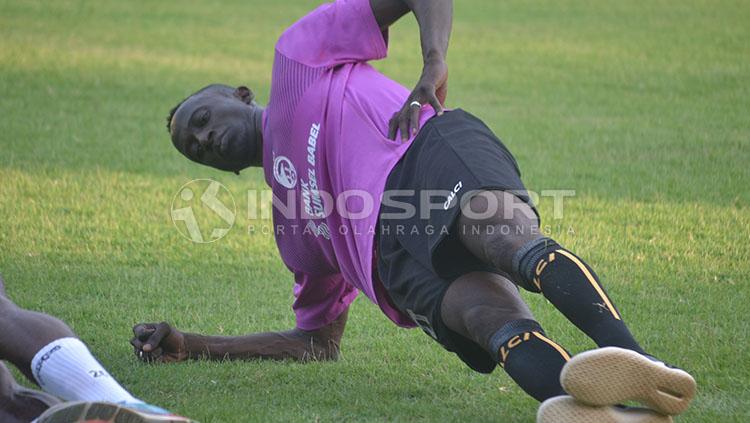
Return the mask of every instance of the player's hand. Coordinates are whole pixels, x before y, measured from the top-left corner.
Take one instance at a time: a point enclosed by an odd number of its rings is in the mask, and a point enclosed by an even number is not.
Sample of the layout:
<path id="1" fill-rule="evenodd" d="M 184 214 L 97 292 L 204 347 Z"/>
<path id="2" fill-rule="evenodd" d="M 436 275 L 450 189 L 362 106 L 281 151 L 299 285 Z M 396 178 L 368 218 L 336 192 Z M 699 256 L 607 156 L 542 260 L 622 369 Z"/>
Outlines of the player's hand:
<path id="1" fill-rule="evenodd" d="M 160 323 L 144 323 L 138 324 L 133 327 L 134 336 L 130 342 L 137 357 L 144 362 L 156 362 L 163 363 L 183 361 L 188 358 L 188 353 L 184 335 L 179 331 L 173 328 L 166 322 Z"/>
<path id="2" fill-rule="evenodd" d="M 389 123 L 389 138 L 395 140 L 399 129 L 402 141 L 407 140 L 418 132 L 421 107 L 417 107 L 416 102 L 423 106 L 428 104 L 432 106 L 437 115 L 442 115 L 447 93 L 448 66 L 444 59 L 434 59 L 425 62 L 420 79 L 402 107 L 391 119 Z"/>

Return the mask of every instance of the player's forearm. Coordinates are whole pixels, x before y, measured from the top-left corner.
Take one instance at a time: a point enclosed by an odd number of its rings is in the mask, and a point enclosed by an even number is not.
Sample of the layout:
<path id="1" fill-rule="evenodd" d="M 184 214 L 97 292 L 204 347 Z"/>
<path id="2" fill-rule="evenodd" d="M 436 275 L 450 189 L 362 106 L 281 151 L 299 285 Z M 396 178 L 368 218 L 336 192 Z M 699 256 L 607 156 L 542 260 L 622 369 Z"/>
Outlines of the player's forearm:
<path id="1" fill-rule="evenodd" d="M 184 334 L 190 359 L 235 360 L 258 359 L 269 359 L 276 360 L 291 359 L 303 361 L 310 360 L 324 360 L 335 359 L 338 354 L 338 345 L 332 340 L 316 337 L 300 330 L 290 330 L 292 331 L 261 333 L 233 337 L 229 336 L 209 336 L 194 334 Z"/>
<path id="2" fill-rule="evenodd" d="M 314 360 L 334 360 L 338 358 L 340 343 L 347 316 L 346 311 L 329 325 L 315 331 L 305 331 L 298 329 L 281 332 L 272 332 L 251 334 L 242 336 L 210 336 L 184 333 L 188 357 L 192 359 L 233 360 L 264 359 L 279 360 L 290 359 L 303 361 Z"/>
<path id="3" fill-rule="evenodd" d="M 425 63 L 435 60 L 445 60 L 447 53 L 452 26 L 453 8 L 453 4 L 452 0 L 403 0 L 406 5 L 411 9 L 415 16 L 419 25 L 421 42 L 423 57 Z"/>

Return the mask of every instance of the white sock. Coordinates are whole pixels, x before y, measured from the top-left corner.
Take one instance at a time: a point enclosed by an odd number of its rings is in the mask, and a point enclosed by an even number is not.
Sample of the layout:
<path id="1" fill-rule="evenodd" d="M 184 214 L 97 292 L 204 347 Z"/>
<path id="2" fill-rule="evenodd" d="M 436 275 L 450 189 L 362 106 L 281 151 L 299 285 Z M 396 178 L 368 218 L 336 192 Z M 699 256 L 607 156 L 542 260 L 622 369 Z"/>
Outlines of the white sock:
<path id="1" fill-rule="evenodd" d="M 32 374 L 43 390 L 66 401 L 102 401 L 118 403 L 123 402 L 142 402 L 134 397 L 115 380 L 92 355 L 83 342 L 78 339 L 69 337 L 55 340 L 40 350 L 34 357 L 31 363 Z"/>

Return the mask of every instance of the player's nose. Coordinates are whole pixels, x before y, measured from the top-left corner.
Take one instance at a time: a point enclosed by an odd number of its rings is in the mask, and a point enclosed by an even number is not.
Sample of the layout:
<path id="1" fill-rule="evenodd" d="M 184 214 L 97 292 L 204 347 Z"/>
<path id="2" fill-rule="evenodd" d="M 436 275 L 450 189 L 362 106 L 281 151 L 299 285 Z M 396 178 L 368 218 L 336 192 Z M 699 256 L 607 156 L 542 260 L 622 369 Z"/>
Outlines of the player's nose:
<path id="1" fill-rule="evenodd" d="M 209 131 L 198 135 L 197 138 L 200 145 L 204 150 L 208 151 L 212 150 L 214 144 L 214 140 L 213 131 Z"/>

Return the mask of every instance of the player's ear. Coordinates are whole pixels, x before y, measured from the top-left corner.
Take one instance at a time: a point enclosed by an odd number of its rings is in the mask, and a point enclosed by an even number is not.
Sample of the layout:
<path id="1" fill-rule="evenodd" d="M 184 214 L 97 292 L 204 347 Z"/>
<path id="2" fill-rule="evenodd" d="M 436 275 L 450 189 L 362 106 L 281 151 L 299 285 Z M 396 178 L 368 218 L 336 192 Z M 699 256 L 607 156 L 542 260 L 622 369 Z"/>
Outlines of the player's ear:
<path id="1" fill-rule="evenodd" d="M 236 88 L 234 93 L 240 100 L 247 104 L 251 104 L 255 97 L 254 93 L 246 86 L 240 86 Z"/>

